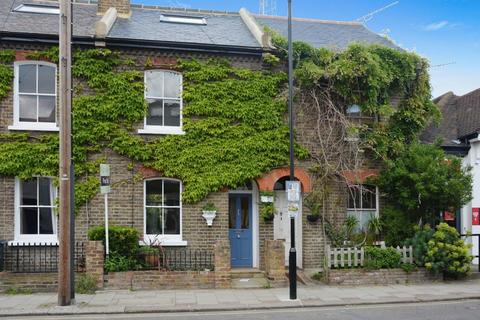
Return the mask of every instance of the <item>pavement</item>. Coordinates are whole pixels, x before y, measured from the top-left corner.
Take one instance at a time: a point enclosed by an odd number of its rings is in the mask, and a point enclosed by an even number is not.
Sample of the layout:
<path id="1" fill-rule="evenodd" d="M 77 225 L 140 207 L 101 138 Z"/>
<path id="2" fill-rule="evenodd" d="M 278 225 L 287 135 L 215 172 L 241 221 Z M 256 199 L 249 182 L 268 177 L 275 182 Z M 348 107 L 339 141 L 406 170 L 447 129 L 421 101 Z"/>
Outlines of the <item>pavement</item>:
<path id="1" fill-rule="evenodd" d="M 179 312 L 252 310 L 294 308 L 348 306 L 449 301 L 454 301 L 472 299 L 480 299 L 480 279 L 449 282 L 440 282 L 410 285 L 366 286 L 347 287 L 318 284 L 298 287 L 298 300 L 289 300 L 288 288 L 257 289 L 189 290 L 159 290 L 153 291 L 103 290 L 91 295 L 77 294 L 74 305 L 62 307 L 57 306 L 57 295 L 53 293 L 39 293 L 27 295 L 0 295 L 0 316 L 57 315 L 144 313 L 166 313 Z"/>

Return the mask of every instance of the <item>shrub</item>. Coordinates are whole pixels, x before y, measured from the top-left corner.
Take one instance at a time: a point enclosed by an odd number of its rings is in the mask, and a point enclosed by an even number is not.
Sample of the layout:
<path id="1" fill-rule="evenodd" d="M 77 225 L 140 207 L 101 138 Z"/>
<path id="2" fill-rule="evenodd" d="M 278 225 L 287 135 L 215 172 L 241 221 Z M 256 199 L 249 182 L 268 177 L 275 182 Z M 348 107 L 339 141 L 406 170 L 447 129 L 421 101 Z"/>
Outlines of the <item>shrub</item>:
<path id="1" fill-rule="evenodd" d="M 462 161 L 460 157 L 446 155 L 443 149 L 437 144 L 425 144 L 413 143 L 397 157 L 392 160 L 386 160 L 384 168 L 380 174 L 377 182 L 380 189 L 385 194 L 386 202 L 408 215 L 409 220 L 415 223 L 419 221 L 435 223 L 438 221 L 438 213 L 446 210 L 450 211 L 454 208 L 460 208 L 472 199 L 472 178 L 469 167 L 462 166 Z"/>
<path id="2" fill-rule="evenodd" d="M 133 228 L 129 227 L 115 226 L 109 226 L 109 246 L 110 252 L 116 252 L 116 253 L 126 257 L 132 257 L 136 254 L 139 244 L 139 234 L 137 230 Z M 89 240 L 93 240 L 102 241 L 105 245 L 105 230 L 104 226 L 97 226 L 92 228 L 88 232 L 88 236 Z"/>
<path id="3" fill-rule="evenodd" d="M 146 246 L 141 246 L 137 249 L 137 253 L 143 255 L 152 255 L 157 254 L 159 253 L 159 249 L 158 247 Z"/>
<path id="4" fill-rule="evenodd" d="M 365 256 L 366 258 L 365 267 L 369 269 L 394 268 L 400 267 L 402 255 L 393 248 L 365 247 Z"/>
<path id="5" fill-rule="evenodd" d="M 400 266 L 400 268 L 404 270 L 406 273 L 410 273 L 415 270 L 417 269 L 417 268 L 416 264 L 412 263 L 402 263 Z"/>
<path id="6" fill-rule="evenodd" d="M 444 277 L 451 277 L 456 278 L 464 276 L 470 271 L 471 263 L 473 258 L 470 254 L 470 246 L 465 244 L 456 229 L 445 223 L 440 223 L 436 228 L 436 230 L 432 238 L 428 242 L 428 250 L 425 257 L 425 267 L 437 274 L 443 273 Z"/>
<path id="7" fill-rule="evenodd" d="M 28 288 L 19 288 L 15 287 L 11 286 L 13 287 L 9 287 L 5 290 L 5 294 L 10 295 L 24 295 L 31 294 L 33 293 L 32 289 Z"/>
<path id="8" fill-rule="evenodd" d="M 381 211 L 380 217 L 382 224 L 383 228 L 382 232 L 387 246 L 397 246 L 402 245 L 404 241 L 414 235 L 414 224 L 410 221 L 408 217 L 403 211 L 397 210 L 391 207 L 387 206 Z"/>
<path id="9" fill-rule="evenodd" d="M 262 203 L 260 209 L 260 217 L 265 221 L 271 221 L 275 213 L 275 211 L 273 203 Z"/>
<path id="10" fill-rule="evenodd" d="M 97 288 L 97 280 L 93 275 L 89 274 L 82 274 L 77 277 L 75 283 L 76 288 L 76 292 L 80 294 L 93 294 Z"/>
<path id="11" fill-rule="evenodd" d="M 332 223 L 327 219 L 325 219 L 325 230 L 328 237 L 334 247 L 339 247 L 345 245 L 345 242 L 349 242 L 349 245 L 356 246 L 360 243 L 364 243 L 365 238 L 363 234 L 354 233 L 359 223 L 358 219 L 354 216 L 347 216 L 344 222 L 340 225 Z"/>
<path id="12" fill-rule="evenodd" d="M 325 276 L 323 272 L 319 271 L 321 272 L 318 272 L 314 273 L 311 277 L 312 279 L 317 281 L 321 281 L 325 280 Z"/>
<path id="13" fill-rule="evenodd" d="M 104 268 L 105 272 L 112 272 L 127 271 L 134 270 L 138 269 L 139 265 L 136 259 L 129 257 L 124 256 L 116 252 L 111 252 L 106 259 L 104 264 Z"/>
<path id="14" fill-rule="evenodd" d="M 415 227 L 415 233 L 413 237 L 405 241 L 405 246 L 413 246 L 413 256 L 417 265 L 420 266 L 424 266 L 425 262 L 424 260 L 428 250 L 428 243 L 433 237 L 435 231 L 428 225 L 421 227 Z"/>

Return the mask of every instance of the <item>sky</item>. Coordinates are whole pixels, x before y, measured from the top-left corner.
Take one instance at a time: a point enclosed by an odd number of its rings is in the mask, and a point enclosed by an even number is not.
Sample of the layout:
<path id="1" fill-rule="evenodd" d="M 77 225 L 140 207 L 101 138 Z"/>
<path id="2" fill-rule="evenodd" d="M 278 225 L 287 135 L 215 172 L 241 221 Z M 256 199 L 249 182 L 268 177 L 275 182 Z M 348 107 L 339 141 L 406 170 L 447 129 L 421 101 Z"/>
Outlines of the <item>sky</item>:
<path id="1" fill-rule="evenodd" d="M 366 26 L 374 32 L 388 35 L 396 44 L 409 51 L 413 51 L 429 60 L 433 98 L 452 90 L 456 95 L 463 95 L 480 87 L 480 0 L 399 0 L 398 3 L 374 15 L 370 21 L 366 22 Z M 388 0 L 292 0 L 292 9 L 294 17 L 311 18 L 329 20 L 343 20 L 350 21 L 355 20 L 367 14 L 397 1 Z M 153 4 L 167 6 L 235 11 L 243 7 L 254 13 L 259 12 L 259 0 L 225 0 L 221 1 L 207 0 L 132 0 L 133 3 Z M 276 15 L 287 15 L 287 0 L 276 0 Z"/>

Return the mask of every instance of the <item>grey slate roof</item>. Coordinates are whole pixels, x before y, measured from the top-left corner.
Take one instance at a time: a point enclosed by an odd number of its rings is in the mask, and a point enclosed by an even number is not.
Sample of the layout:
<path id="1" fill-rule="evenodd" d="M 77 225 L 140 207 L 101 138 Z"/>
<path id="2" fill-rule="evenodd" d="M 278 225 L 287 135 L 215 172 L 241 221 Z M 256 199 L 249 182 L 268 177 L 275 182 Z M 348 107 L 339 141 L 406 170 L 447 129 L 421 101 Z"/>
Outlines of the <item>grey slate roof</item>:
<path id="1" fill-rule="evenodd" d="M 242 47 L 256 50 L 260 50 L 261 46 L 255 39 L 241 18 L 239 14 L 226 12 L 176 9 L 153 6 L 146 6 L 132 5 L 132 14 L 130 18 L 118 18 L 107 38 L 118 41 L 129 40 L 164 43 L 183 43 L 191 45 L 220 46 Z M 397 48 L 392 42 L 370 31 L 360 23 L 327 21 L 295 18 L 293 24 L 294 38 L 305 41 L 317 47 L 326 47 L 340 50 L 345 48 L 348 44 L 353 42 L 371 44 L 379 44 Z M 0 0 L 0 32 L 48 35 L 55 36 L 58 32 L 58 15 L 48 15 L 12 12 L 12 9 L 21 4 L 42 3 L 51 5 L 53 1 L 37 0 Z M 74 16 L 74 36 L 94 38 L 95 24 L 101 17 L 97 15 L 97 4 L 75 3 L 73 8 Z M 184 15 L 201 16 L 207 18 L 207 25 L 174 24 L 159 21 L 161 13 L 180 13 Z M 286 36 L 287 22 L 285 17 L 276 17 L 256 16 L 258 23 L 269 26 Z"/>
<path id="2" fill-rule="evenodd" d="M 28 0 L 0 0 L 0 31 L 49 35 L 54 35 L 58 34 L 59 22 L 59 15 L 12 12 L 12 10 L 22 4 L 43 4 L 52 5 L 52 1 L 48 2 Z M 75 3 L 73 6 L 74 29 L 73 30 L 74 36 L 80 36 L 93 37 L 95 28 L 95 22 L 101 18 L 96 15 L 97 5 Z"/>
<path id="3" fill-rule="evenodd" d="M 399 49 L 395 44 L 386 38 L 372 32 L 366 28 L 363 24 L 356 22 L 329 21 L 309 19 L 292 18 L 292 36 L 294 40 L 300 40 L 308 43 L 318 48 L 326 48 L 336 50 L 342 50 L 352 43 L 373 44 L 384 45 L 392 48 Z M 287 38 L 287 17 L 263 16 L 255 15 L 257 21 L 261 24 L 271 28 Z"/>
<path id="4" fill-rule="evenodd" d="M 433 124 L 429 125 L 420 137 L 421 141 L 428 143 L 434 142 L 436 138 L 443 138 L 442 146 L 460 146 L 452 141 L 480 131 L 480 88 L 462 96 L 456 96 L 451 91 L 439 97 L 434 100 L 442 113 L 442 119 L 439 125 Z"/>
<path id="5" fill-rule="evenodd" d="M 190 13 L 180 12 L 185 15 L 206 17 L 207 25 L 175 24 L 177 23 L 160 22 L 160 17 L 161 13 L 172 13 L 172 11 L 149 9 L 145 9 L 132 7 L 132 16 L 128 19 L 118 18 L 109 35 L 109 38 L 130 39 L 187 43 L 198 43 L 210 45 L 249 47 L 255 47 L 260 48 L 260 46 L 244 23 L 239 14 L 233 13 L 226 14 L 212 13 Z"/>
<path id="6" fill-rule="evenodd" d="M 191 13 L 154 7 L 150 8 L 143 8 L 136 6 L 132 6 L 132 15 L 129 19 L 118 18 L 111 31 L 108 38 L 165 42 L 175 42 L 195 44 L 244 47 L 262 49 L 246 26 L 238 13 L 196 12 Z M 13 12 L 11 10 L 21 4 L 48 4 L 52 6 L 52 2 L 33 0 L 0 0 L 0 31 L 50 35 L 58 35 L 59 15 L 36 14 Z M 74 36 L 93 37 L 95 33 L 95 23 L 102 17 L 97 15 L 97 4 L 75 3 L 73 8 L 74 18 Z M 163 12 L 171 14 L 177 12 L 183 15 L 200 16 L 207 18 L 207 25 L 176 24 L 160 22 L 160 16 Z"/>

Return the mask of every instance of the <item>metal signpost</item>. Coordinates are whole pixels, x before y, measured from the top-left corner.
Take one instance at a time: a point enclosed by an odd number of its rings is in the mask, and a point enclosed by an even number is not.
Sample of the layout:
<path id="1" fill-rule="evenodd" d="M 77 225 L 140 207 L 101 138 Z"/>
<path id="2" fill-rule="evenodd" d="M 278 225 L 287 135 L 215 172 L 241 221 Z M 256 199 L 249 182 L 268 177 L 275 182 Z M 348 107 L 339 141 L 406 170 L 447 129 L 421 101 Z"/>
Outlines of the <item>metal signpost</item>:
<path id="1" fill-rule="evenodd" d="M 288 80 L 289 84 L 288 97 L 289 125 L 289 134 L 290 146 L 289 150 L 290 156 L 290 181 L 286 184 L 288 197 L 290 197 L 289 191 L 289 187 L 291 187 L 292 196 L 295 196 L 296 189 L 295 185 L 294 168 L 294 139 L 293 130 L 294 126 L 293 111 L 293 57 L 292 34 L 292 1 L 288 0 Z M 297 299 L 297 282 L 296 275 L 297 277 L 295 238 L 295 216 L 298 215 L 298 207 L 299 201 L 288 202 L 291 227 L 291 247 L 289 253 L 289 271 L 290 293 L 290 299 L 293 300 Z M 290 205 L 292 205 L 292 210 L 290 210 Z M 300 189 L 298 185 L 298 193 Z M 296 211 L 294 209 L 296 203 Z M 298 200 L 299 198 L 299 192 L 298 194 Z"/>
<path id="2" fill-rule="evenodd" d="M 108 223 L 108 194 L 111 190 L 110 185 L 110 166 L 107 164 L 100 164 L 100 190 L 103 195 L 104 193 L 105 213 L 105 250 L 107 257 L 109 253 L 109 236 Z"/>

